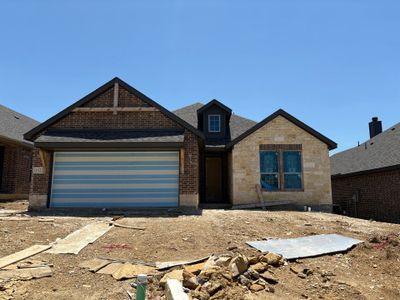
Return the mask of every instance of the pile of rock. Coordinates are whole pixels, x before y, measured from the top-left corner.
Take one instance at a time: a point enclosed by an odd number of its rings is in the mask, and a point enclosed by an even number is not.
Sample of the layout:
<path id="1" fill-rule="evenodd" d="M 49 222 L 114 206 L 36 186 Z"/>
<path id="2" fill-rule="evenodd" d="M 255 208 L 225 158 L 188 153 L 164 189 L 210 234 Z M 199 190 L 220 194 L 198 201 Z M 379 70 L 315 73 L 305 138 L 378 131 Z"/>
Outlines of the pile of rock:
<path id="1" fill-rule="evenodd" d="M 186 266 L 182 269 L 177 269 L 165 274 L 161 280 L 160 285 L 165 285 L 168 279 L 176 279 L 182 282 L 184 288 L 189 295 L 194 299 L 202 300 L 215 299 L 227 299 L 232 294 L 239 292 L 258 292 L 262 291 L 274 293 L 274 287 L 279 281 L 274 273 L 274 269 L 286 263 L 280 254 L 268 253 L 261 255 L 247 257 L 241 254 L 232 254 L 212 255 L 206 262 L 193 265 Z"/>

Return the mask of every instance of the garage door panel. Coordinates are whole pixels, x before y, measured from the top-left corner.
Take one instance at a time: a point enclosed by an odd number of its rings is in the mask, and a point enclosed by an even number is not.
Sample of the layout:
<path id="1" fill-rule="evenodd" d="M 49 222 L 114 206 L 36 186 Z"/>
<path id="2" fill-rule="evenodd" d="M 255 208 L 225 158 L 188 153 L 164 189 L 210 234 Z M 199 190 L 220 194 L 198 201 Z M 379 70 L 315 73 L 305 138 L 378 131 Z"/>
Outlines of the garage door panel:
<path id="1" fill-rule="evenodd" d="M 54 156 L 53 177 L 51 200 L 51 207 L 146 207 L 146 203 L 150 207 L 174 207 L 178 206 L 179 188 L 179 157 L 178 152 L 56 152 Z"/>

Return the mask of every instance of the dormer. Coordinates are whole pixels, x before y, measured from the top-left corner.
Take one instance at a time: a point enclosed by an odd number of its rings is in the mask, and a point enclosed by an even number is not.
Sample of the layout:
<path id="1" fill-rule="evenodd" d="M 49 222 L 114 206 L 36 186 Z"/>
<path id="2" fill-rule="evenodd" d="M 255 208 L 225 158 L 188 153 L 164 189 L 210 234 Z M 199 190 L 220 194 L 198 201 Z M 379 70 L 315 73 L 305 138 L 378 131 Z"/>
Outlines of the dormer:
<path id="1" fill-rule="evenodd" d="M 198 129 L 203 132 L 206 138 L 207 143 L 218 145 L 219 144 L 224 144 L 230 140 L 230 132 L 229 123 L 232 112 L 232 110 L 217 100 L 214 99 L 202 107 L 197 111 L 198 119 Z"/>

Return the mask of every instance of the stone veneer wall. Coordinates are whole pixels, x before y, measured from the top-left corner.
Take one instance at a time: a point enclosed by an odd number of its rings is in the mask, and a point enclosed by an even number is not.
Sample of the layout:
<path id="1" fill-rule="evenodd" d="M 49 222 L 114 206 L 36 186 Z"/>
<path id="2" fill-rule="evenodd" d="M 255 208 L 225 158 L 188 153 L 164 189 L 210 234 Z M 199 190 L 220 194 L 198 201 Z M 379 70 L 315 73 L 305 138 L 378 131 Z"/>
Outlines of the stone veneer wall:
<path id="1" fill-rule="evenodd" d="M 232 151 L 231 164 L 232 173 L 231 182 L 231 202 L 234 204 L 249 204 L 259 202 L 256 192 L 255 185 L 260 183 L 259 144 L 302 144 L 303 174 L 303 181 L 304 191 L 282 192 L 263 192 L 264 201 L 281 200 L 293 200 L 293 206 L 300 207 L 307 205 L 323 210 L 331 210 L 332 201 L 330 171 L 330 163 L 327 145 L 283 117 L 279 116 L 274 119 L 235 145 Z"/>

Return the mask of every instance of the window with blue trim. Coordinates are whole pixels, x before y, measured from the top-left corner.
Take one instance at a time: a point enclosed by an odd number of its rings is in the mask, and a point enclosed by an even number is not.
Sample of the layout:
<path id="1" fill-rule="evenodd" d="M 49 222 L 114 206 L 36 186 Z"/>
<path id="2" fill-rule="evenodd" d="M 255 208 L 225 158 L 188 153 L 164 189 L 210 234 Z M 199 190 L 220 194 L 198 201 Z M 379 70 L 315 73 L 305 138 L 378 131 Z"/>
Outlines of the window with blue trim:
<path id="1" fill-rule="evenodd" d="M 279 179 L 278 156 L 279 152 L 275 151 L 260 151 L 260 162 L 261 184 L 261 188 L 271 191 L 275 191 L 279 189 Z"/>
<path id="2" fill-rule="evenodd" d="M 287 148 L 291 149 L 289 145 L 281 145 L 283 149 L 279 149 L 276 144 L 269 148 L 277 148 L 273 150 L 260 150 L 260 184 L 262 188 L 267 191 L 280 191 L 301 190 L 303 189 L 302 166 L 301 150 L 286 150 Z"/>
<path id="3" fill-rule="evenodd" d="M 220 132 L 221 130 L 220 125 L 220 115 L 209 115 L 208 118 L 208 128 L 209 132 Z"/>

